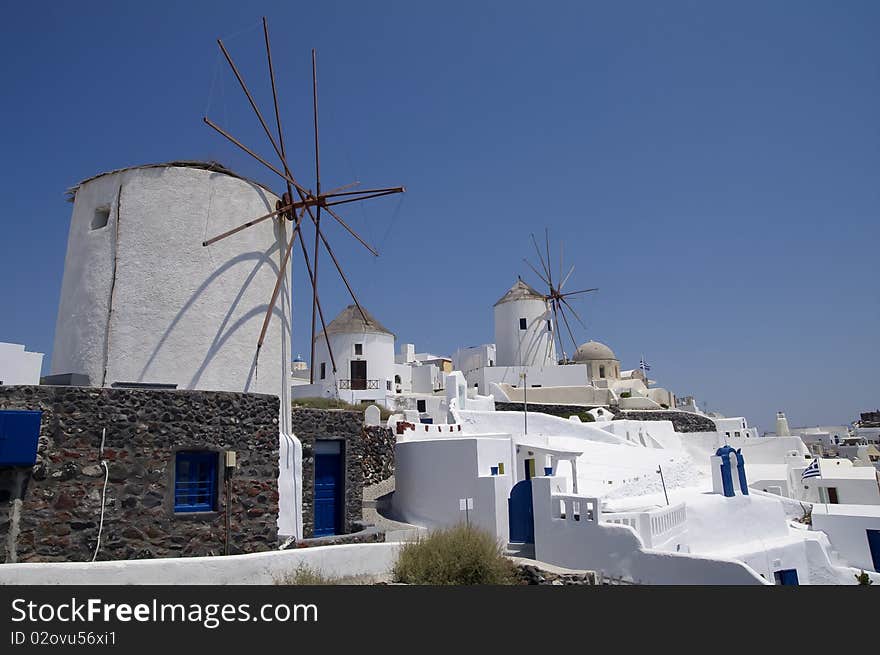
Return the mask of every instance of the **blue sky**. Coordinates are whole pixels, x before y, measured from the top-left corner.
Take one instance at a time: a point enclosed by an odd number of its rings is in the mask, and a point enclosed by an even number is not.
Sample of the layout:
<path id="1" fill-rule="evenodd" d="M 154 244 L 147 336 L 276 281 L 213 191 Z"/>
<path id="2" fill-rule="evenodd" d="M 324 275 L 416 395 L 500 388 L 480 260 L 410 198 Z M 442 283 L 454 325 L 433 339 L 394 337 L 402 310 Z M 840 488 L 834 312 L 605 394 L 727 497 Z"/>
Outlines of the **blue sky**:
<path id="1" fill-rule="evenodd" d="M 1 184 L 0 338 L 51 354 L 70 210 L 63 191 L 81 179 L 115 167 L 176 159 L 214 159 L 281 189 L 279 182 L 200 123 L 206 112 L 264 154 L 272 153 L 214 42 L 222 36 L 268 114 L 270 106 L 259 20 L 269 16 L 291 163 L 295 175 L 312 184 L 310 47 L 318 49 L 324 187 L 359 179 L 366 186 L 405 184 L 407 195 L 349 207 L 344 216 L 383 253 L 376 260 L 340 230 L 329 235 L 365 305 L 402 340 L 439 354 L 493 339 L 491 305 L 520 275 L 537 285 L 521 258 L 533 255 L 528 234 L 549 228 L 553 249 L 576 267 L 570 286 L 601 288 L 574 305 L 589 329 L 577 328 L 575 338 L 608 342 L 628 369 L 645 353 L 662 385 L 769 429 L 776 409 L 784 409 L 793 425 L 847 422 L 880 403 L 879 306 L 876 257 L 880 220 L 880 2 L 511 2 L 113 3 L 34 2 L 5 4 L 0 43 L 5 69 L 0 124 L 5 164 Z M 294 351 L 308 352 L 310 293 L 297 267 Z M 320 293 L 327 311 L 334 314 L 347 303 L 344 287 L 328 274 Z"/>

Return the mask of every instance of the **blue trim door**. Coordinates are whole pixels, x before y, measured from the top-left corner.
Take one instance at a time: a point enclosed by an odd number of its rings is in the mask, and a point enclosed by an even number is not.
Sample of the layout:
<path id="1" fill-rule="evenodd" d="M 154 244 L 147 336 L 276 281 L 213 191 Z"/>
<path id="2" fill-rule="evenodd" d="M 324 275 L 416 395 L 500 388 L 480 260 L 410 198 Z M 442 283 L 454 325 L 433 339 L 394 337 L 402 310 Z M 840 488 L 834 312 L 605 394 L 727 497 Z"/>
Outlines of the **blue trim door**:
<path id="1" fill-rule="evenodd" d="M 519 482 L 513 487 L 508 501 L 509 517 L 509 541 L 513 543 L 534 543 L 534 523 L 532 497 L 532 485 L 531 480 L 524 480 Z"/>
<path id="2" fill-rule="evenodd" d="M 870 551 L 874 568 L 874 570 L 880 572 L 880 530 L 867 529 L 866 532 Z"/>
<path id="3" fill-rule="evenodd" d="M 796 569 L 788 569 L 784 570 L 779 570 L 774 572 L 774 577 L 777 585 L 784 585 L 795 586 L 799 585 L 799 581 Z"/>
<path id="4" fill-rule="evenodd" d="M 342 476 L 342 453 L 316 453 L 315 458 L 314 508 L 314 536 L 328 536 L 342 533 L 341 520 L 343 503 L 342 498 L 344 487 Z"/>

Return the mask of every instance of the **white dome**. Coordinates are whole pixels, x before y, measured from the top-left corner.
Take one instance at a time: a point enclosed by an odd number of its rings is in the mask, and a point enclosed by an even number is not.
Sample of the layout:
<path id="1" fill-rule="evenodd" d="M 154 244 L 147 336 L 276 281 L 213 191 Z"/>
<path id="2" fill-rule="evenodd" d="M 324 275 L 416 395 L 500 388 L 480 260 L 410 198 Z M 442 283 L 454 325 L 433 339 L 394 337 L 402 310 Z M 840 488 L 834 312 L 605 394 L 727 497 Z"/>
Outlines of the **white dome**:
<path id="1" fill-rule="evenodd" d="M 616 356 L 612 350 L 605 344 L 591 340 L 579 346 L 573 357 L 573 361 L 578 362 L 585 362 L 597 360 L 617 360 Z"/>

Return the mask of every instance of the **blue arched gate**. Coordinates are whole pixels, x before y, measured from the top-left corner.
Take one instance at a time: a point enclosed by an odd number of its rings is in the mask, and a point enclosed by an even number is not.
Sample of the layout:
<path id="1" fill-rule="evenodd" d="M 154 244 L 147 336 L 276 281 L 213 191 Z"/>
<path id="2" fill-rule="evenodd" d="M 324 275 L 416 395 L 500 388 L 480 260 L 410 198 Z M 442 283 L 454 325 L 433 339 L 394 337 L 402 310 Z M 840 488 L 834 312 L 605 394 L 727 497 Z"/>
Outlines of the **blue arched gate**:
<path id="1" fill-rule="evenodd" d="M 509 519 L 509 541 L 513 543 L 534 543 L 534 524 L 531 480 L 522 480 L 512 488 L 508 501 Z"/>

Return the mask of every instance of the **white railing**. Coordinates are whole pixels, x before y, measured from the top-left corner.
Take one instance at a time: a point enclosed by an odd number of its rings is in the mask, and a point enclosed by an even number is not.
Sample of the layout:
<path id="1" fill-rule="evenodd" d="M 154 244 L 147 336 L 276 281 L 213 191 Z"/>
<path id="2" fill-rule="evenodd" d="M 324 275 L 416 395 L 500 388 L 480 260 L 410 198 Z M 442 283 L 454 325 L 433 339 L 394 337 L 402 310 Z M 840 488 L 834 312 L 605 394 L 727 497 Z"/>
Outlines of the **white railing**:
<path id="1" fill-rule="evenodd" d="M 687 520 L 686 503 L 679 504 L 655 510 L 632 512 L 606 513 L 601 516 L 601 522 L 625 525 L 632 527 L 641 538 L 646 548 L 657 547 L 668 541 L 675 536 L 684 532 Z"/>
<path id="2" fill-rule="evenodd" d="M 552 494 L 553 518 L 571 521 L 582 521 L 597 522 L 600 514 L 599 507 L 599 502 L 597 498 L 576 495 L 560 494 Z"/>

